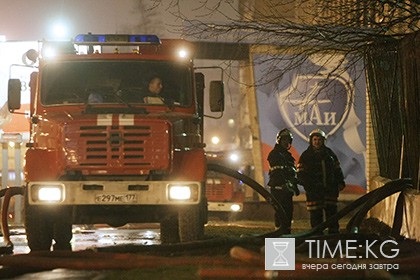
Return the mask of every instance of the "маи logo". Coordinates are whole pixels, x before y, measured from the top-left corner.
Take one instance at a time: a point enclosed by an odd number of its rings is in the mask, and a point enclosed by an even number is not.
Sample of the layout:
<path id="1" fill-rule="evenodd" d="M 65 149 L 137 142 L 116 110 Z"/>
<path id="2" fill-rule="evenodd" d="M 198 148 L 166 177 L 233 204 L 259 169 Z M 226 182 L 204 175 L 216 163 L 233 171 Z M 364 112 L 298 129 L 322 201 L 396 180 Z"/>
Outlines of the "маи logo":
<path id="1" fill-rule="evenodd" d="M 291 79 L 290 85 L 277 92 L 277 99 L 279 111 L 289 127 L 304 140 L 308 140 L 308 136 L 309 132 L 316 128 L 321 128 L 327 135 L 332 135 L 339 128 L 343 125 L 349 113 L 353 101 L 354 89 L 353 81 L 348 73 L 344 71 L 337 74 L 332 69 L 328 69 L 327 65 L 323 65 L 326 69 L 314 74 L 300 74 L 296 73 Z M 312 61 L 316 64 L 318 61 Z"/>

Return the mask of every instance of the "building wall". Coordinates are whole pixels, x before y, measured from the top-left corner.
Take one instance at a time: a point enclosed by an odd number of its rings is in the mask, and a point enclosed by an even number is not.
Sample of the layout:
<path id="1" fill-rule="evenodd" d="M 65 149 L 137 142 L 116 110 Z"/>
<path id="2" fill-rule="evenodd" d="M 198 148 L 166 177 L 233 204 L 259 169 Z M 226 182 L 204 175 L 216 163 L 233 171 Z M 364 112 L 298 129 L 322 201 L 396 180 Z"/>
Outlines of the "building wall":
<path id="1" fill-rule="evenodd" d="M 366 167 L 367 189 L 368 192 L 374 189 L 372 185 L 372 181 L 380 174 L 377 154 L 376 147 L 373 130 L 371 116 L 370 101 L 368 93 L 366 96 Z"/>
<path id="2" fill-rule="evenodd" d="M 400 234 L 407 238 L 420 240 L 420 221 L 418 218 L 420 214 L 420 197 L 418 181 L 418 132 L 418 123 L 412 120 L 418 119 L 419 113 L 415 103 L 418 98 L 419 72 L 417 71 L 419 62 L 418 39 L 420 33 L 417 32 L 403 39 L 400 44 L 399 57 L 401 64 L 398 72 L 393 76 L 394 80 L 401 74 L 401 95 L 404 99 L 403 105 L 387 102 L 393 106 L 400 106 L 400 110 L 403 116 L 401 125 L 406 129 L 402 131 L 402 135 L 403 143 L 400 151 L 398 150 L 400 158 L 394 157 L 388 157 L 384 159 L 395 171 L 391 173 L 396 175 L 399 168 L 399 176 L 409 177 L 412 179 L 413 189 L 407 189 L 403 194 L 403 220 Z M 368 135 L 367 140 L 368 150 L 367 165 L 368 191 L 372 191 L 381 187 L 392 180 L 379 176 L 380 172 L 371 118 L 371 112 L 368 105 L 367 110 L 367 125 Z M 395 218 L 395 210 L 399 193 L 397 193 L 384 199 L 370 210 L 369 216 L 378 219 L 392 228 Z M 377 139 L 385 142 L 380 143 L 386 148 L 382 150 L 390 149 L 390 143 L 385 139 Z M 392 130 L 390 135 L 399 138 L 401 134 Z M 386 122 L 386 116 L 385 114 L 381 116 L 379 122 Z M 387 173 L 382 170 L 382 175 Z M 380 79 L 379 83 L 384 82 Z"/>

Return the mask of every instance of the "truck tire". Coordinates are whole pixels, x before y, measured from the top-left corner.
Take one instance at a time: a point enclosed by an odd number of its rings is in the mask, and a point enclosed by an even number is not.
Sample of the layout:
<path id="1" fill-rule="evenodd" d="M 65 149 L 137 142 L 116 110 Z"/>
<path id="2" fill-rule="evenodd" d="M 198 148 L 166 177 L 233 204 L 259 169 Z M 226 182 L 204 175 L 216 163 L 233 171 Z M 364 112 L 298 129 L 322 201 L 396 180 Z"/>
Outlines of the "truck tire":
<path id="1" fill-rule="evenodd" d="M 55 241 L 54 250 L 71 250 L 72 226 L 68 221 L 70 221 L 70 217 L 65 214 L 68 214 L 68 209 L 51 209 L 50 207 L 40 206 L 30 206 L 25 199 L 25 228 L 29 247 L 31 251 L 50 251 L 54 239 Z"/>
<path id="2" fill-rule="evenodd" d="M 180 242 L 188 242 L 195 241 L 201 238 L 204 232 L 204 223 L 201 208 L 198 204 L 193 206 L 188 206 L 182 207 L 179 211 L 178 224 L 179 222 L 179 234 Z"/>
<path id="3" fill-rule="evenodd" d="M 40 207 L 28 206 L 26 203 L 25 208 L 25 226 L 28 243 L 28 245 L 31 251 L 50 251 L 52 243 L 53 237 L 53 226 L 48 217 L 48 213 Z"/>
<path id="4" fill-rule="evenodd" d="M 55 242 L 53 246 L 54 251 L 60 250 L 63 251 L 71 251 L 72 249 L 70 241 L 71 241 L 73 233 L 72 232 L 72 227 L 71 218 L 71 210 L 66 208 L 62 208 L 64 209 L 59 209 L 58 213 L 55 213 L 55 217 L 53 217 L 54 224 L 53 225 L 53 238 Z"/>
<path id="5" fill-rule="evenodd" d="M 160 222 L 160 235 L 161 243 L 163 244 L 178 243 L 180 240 L 178 227 L 179 229 L 178 221 L 178 217 L 176 214 L 165 219 Z"/>

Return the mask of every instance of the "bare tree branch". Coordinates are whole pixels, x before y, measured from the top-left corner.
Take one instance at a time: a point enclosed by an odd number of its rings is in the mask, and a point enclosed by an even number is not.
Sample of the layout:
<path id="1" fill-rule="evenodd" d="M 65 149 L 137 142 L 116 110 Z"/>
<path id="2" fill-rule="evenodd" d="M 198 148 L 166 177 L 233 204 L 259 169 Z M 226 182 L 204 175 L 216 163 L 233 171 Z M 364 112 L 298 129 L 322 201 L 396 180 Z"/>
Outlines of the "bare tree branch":
<path id="1" fill-rule="evenodd" d="M 178 31 L 182 32 L 182 36 L 191 40 L 248 43 L 252 45 L 265 45 L 270 46 L 270 51 L 287 53 L 289 56 L 266 57 L 266 61 L 258 61 L 267 64 L 268 60 L 273 64 L 265 71 L 273 71 L 281 63 L 283 71 L 279 75 L 278 79 L 286 72 L 303 65 L 308 58 L 316 54 L 332 53 L 342 56 L 341 62 L 333 68 L 329 68 L 331 77 L 336 76 L 340 71 L 344 71 L 358 61 L 362 60 L 373 44 L 399 38 L 420 29 L 420 8 L 419 1 L 401 0 L 325 0 L 321 1 L 311 0 L 201 0 L 195 1 L 195 6 L 188 6 L 188 10 L 196 13 L 195 17 L 187 16 L 182 12 L 184 7 L 179 0 L 171 0 L 169 7 L 178 18 L 182 19 L 183 25 L 178 27 Z M 272 82 L 270 81 L 257 81 L 257 85 Z M 215 16 L 219 21 L 210 19 Z"/>

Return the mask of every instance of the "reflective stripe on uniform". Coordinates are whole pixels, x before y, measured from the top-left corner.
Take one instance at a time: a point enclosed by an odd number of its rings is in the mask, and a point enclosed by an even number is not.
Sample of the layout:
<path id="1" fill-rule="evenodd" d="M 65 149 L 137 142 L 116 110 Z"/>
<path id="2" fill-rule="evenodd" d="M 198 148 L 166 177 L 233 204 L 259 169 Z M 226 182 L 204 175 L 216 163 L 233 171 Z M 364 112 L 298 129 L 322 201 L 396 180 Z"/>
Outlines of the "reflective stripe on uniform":
<path id="1" fill-rule="evenodd" d="M 289 168 L 295 172 L 296 172 L 296 169 L 292 166 L 282 165 L 284 166 L 276 166 L 270 167 L 269 171 L 271 172 L 272 171 L 279 169 L 287 169 Z"/>
<path id="2" fill-rule="evenodd" d="M 306 203 L 306 207 L 308 211 L 322 209 L 324 208 L 324 202 L 322 201 L 307 201 Z"/>
<path id="3" fill-rule="evenodd" d="M 337 205 L 337 198 L 335 197 L 330 197 L 326 196 L 325 199 L 325 204 L 332 205 Z"/>
<path id="4" fill-rule="evenodd" d="M 279 169 L 284 169 L 288 166 L 272 166 L 274 167 L 270 167 L 269 171 L 273 171 Z"/>
<path id="5" fill-rule="evenodd" d="M 284 184 L 280 186 L 275 186 L 271 187 L 272 189 L 279 190 L 283 190 L 288 191 L 288 189 L 286 185 Z"/>
<path id="6" fill-rule="evenodd" d="M 304 171 L 304 167 L 302 163 L 298 163 L 297 166 L 297 171 L 300 172 Z"/>

